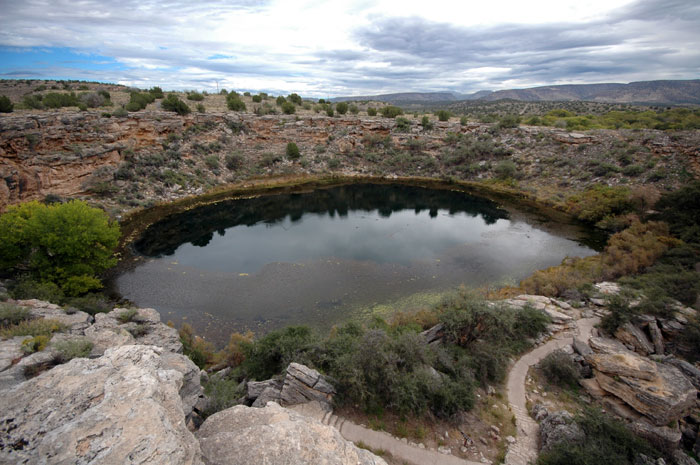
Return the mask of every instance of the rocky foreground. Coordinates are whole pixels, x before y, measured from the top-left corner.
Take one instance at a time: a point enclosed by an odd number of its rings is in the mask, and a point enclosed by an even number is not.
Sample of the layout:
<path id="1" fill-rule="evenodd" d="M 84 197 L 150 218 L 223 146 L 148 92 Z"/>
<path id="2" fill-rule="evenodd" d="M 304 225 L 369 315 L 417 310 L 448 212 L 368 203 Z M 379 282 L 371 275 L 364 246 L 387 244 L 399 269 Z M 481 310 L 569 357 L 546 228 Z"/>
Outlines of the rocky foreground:
<path id="1" fill-rule="evenodd" d="M 28 337 L 17 337 L 0 341 L 0 391 L 4 407 L 0 415 L 0 462 L 21 464 L 50 463 L 93 464 L 220 464 L 241 463 L 297 464 L 301 463 L 382 465 L 383 460 L 345 440 L 336 429 L 272 403 L 257 409 L 241 405 L 215 414 L 202 423 L 198 414 L 207 402 L 200 380 L 207 375 L 183 354 L 177 331 L 160 322 L 159 314 L 154 309 L 119 309 L 92 317 L 84 312 L 67 313 L 55 305 L 35 300 L 12 302 L 29 309 L 33 317 L 53 320 L 62 324 L 64 331 L 55 334 L 44 350 L 26 356 L 21 344 Z M 75 358 L 62 365 L 56 347 L 65 340 L 89 340 L 93 345 L 89 358 Z M 303 383 L 295 383 L 294 389 L 303 390 Z M 301 370 L 298 375 L 302 379 L 308 373 Z"/>
<path id="2" fill-rule="evenodd" d="M 248 383 L 240 404 L 202 419 L 208 400 L 200 383 L 209 376 L 184 355 L 177 331 L 162 323 L 155 309 L 118 309 L 93 316 L 36 300 L 6 302 L 29 310 L 32 318 L 46 320 L 59 329 L 43 349 L 28 354 L 26 336 L 0 339 L 0 395 L 5 406 L 0 414 L 0 463 L 110 463 L 215 464 L 244 463 L 385 464 L 384 460 L 344 439 L 341 428 L 335 428 L 318 419 L 331 417 L 333 386 L 323 375 L 303 365 L 291 363 L 283 378 Z M 636 433 L 672 451 L 676 464 L 689 464 L 679 446 L 698 447 L 698 394 L 700 371 L 696 366 L 670 355 L 679 331 L 696 310 L 679 306 L 671 318 L 643 317 L 640 323 L 623 325 L 612 338 L 592 329 L 584 340 L 573 339 L 573 343 L 559 344 L 580 367 L 585 396 L 626 421 Z M 548 337 L 560 338 L 576 333 L 578 323 L 606 314 L 605 301 L 593 298 L 590 302 L 567 302 L 546 297 L 525 295 L 503 302 L 516 308 L 528 304 L 546 313 L 552 321 L 549 333 L 535 342 L 545 348 Z M 540 445 L 544 451 L 559 441 L 586 441 L 568 413 L 554 411 L 547 403 L 534 405 L 531 414 L 541 425 Z M 61 346 L 82 341 L 89 343 L 89 353 L 64 363 Z M 300 406 L 312 402 L 322 409 L 315 418 L 284 406 Z M 438 325 L 423 333 L 426 343 L 440 343 L 443 329 Z M 597 285 L 601 294 L 618 292 L 614 284 Z M 511 438 L 514 448 L 522 443 L 520 422 L 517 439 Z"/>

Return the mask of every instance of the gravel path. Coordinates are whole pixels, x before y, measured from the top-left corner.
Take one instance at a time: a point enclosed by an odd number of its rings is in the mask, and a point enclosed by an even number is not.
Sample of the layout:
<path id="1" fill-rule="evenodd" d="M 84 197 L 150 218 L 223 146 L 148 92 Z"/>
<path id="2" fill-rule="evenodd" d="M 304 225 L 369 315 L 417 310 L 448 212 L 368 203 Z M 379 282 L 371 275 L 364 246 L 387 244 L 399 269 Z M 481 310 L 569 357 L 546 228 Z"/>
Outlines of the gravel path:
<path id="1" fill-rule="evenodd" d="M 567 345 L 571 345 L 573 341 L 571 334 L 560 334 L 560 335 L 522 356 L 510 370 L 507 383 L 507 394 L 510 407 L 516 418 L 517 437 L 515 442 L 510 445 L 505 460 L 506 465 L 526 465 L 537 458 L 539 425 L 530 417 L 526 407 L 525 382 L 529 368 L 536 364 L 550 353 Z M 598 317 L 577 320 L 576 338 L 586 342 L 590 338 L 593 326 L 599 322 Z"/>

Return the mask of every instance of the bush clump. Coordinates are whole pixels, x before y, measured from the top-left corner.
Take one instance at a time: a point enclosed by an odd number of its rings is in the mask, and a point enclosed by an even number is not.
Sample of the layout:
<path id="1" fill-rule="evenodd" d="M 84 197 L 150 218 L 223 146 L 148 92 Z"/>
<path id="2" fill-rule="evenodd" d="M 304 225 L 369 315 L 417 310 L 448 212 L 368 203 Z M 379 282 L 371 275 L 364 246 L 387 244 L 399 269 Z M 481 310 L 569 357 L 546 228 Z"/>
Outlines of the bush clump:
<path id="1" fill-rule="evenodd" d="M 369 107 L 368 106 L 367 111 L 368 116 L 376 116 L 377 114 L 377 109 L 373 107 Z"/>
<path id="2" fill-rule="evenodd" d="M 84 338 L 72 339 L 61 341 L 55 344 L 54 347 L 59 354 L 58 358 L 61 363 L 65 363 L 75 358 L 84 358 L 89 356 L 94 346 L 92 342 Z"/>
<path id="3" fill-rule="evenodd" d="M 4 96 L 0 96 L 0 113 L 10 113 L 12 112 L 14 108 L 14 104 L 12 103 L 8 97 L 3 95 Z"/>
<path id="4" fill-rule="evenodd" d="M 246 105 L 238 95 L 232 92 L 228 94 L 226 100 L 228 109 L 232 111 L 246 111 Z"/>
<path id="5" fill-rule="evenodd" d="M 164 98 L 161 104 L 161 108 L 167 111 L 173 111 L 179 115 L 183 115 L 190 114 L 191 110 L 188 105 L 174 94 L 168 94 L 167 98 Z"/>
<path id="6" fill-rule="evenodd" d="M 449 118 L 452 116 L 450 112 L 446 110 L 439 110 L 434 114 L 438 117 L 439 121 L 444 122 L 449 121 Z"/>
<path id="7" fill-rule="evenodd" d="M 562 351 L 554 351 L 548 355 L 539 363 L 539 367 L 542 371 L 547 381 L 557 386 L 565 388 L 576 388 L 580 377 L 580 373 L 576 364 L 569 355 Z"/>
<path id="8" fill-rule="evenodd" d="M 349 105 L 345 102 L 338 102 L 336 106 L 336 110 L 338 113 L 338 114 L 342 115 L 346 114 L 349 108 Z"/>
<path id="9" fill-rule="evenodd" d="M 195 101 L 200 102 L 204 100 L 204 95 L 196 91 L 192 91 L 187 93 L 187 100 Z"/>
<path id="10" fill-rule="evenodd" d="M 296 143 L 292 142 L 289 142 L 286 147 L 286 151 L 285 152 L 287 157 L 292 160 L 296 160 L 300 158 L 301 156 L 300 150 Z"/>
<path id="11" fill-rule="evenodd" d="M 114 222 L 101 210 L 92 207 L 81 201 L 71 201 L 66 203 L 46 205 L 35 201 L 9 207 L 6 213 L 0 216 L 0 265 L 4 268 L 21 268 L 28 271 L 35 281 L 54 283 L 67 295 L 76 296 L 103 287 L 97 275 L 117 264 L 112 252 L 117 245 L 120 234 L 119 225 Z"/>
<path id="12" fill-rule="evenodd" d="M 296 111 L 296 106 L 290 101 L 286 101 L 282 103 L 281 108 L 282 112 L 285 114 L 294 114 Z"/>
<path id="13" fill-rule="evenodd" d="M 388 118 L 394 118 L 403 114 L 403 110 L 399 107 L 398 106 L 388 105 L 389 106 L 382 107 L 380 111 L 382 116 Z"/>

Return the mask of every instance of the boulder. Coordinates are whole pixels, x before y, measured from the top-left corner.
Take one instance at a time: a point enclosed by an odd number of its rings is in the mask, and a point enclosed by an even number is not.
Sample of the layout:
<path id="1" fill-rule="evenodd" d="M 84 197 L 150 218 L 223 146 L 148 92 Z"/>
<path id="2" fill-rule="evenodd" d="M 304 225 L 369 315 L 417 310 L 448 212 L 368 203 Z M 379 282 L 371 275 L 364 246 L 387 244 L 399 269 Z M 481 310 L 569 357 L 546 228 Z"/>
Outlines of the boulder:
<path id="1" fill-rule="evenodd" d="M 665 351 L 664 347 L 664 343 L 663 336 L 655 318 L 653 320 L 649 321 L 648 326 L 652 341 L 655 349 L 655 353 L 659 355 L 663 355 Z"/>
<path id="2" fill-rule="evenodd" d="M 620 291 L 620 287 L 617 283 L 613 282 L 599 282 L 594 285 L 595 289 L 602 294 L 609 295 L 617 295 Z"/>
<path id="3" fill-rule="evenodd" d="M 652 420 L 657 425 L 664 425 L 683 416 L 694 407 L 698 392 L 677 368 L 664 364 L 657 364 L 657 377 L 651 380 L 628 376 L 605 374 L 598 370 L 594 371 L 596 380 L 602 389 L 616 396 L 640 413 Z"/>
<path id="4" fill-rule="evenodd" d="M 0 373 L 8 369 L 16 363 L 24 354 L 21 348 L 22 342 L 28 337 L 24 336 L 20 336 L 5 340 L 0 340 Z"/>
<path id="5" fill-rule="evenodd" d="M 603 353 L 589 355 L 586 359 L 595 369 L 610 376 L 626 376 L 639 379 L 648 380 L 653 380 L 657 378 L 658 374 L 657 366 L 654 362 L 640 356 L 632 352 L 628 351 L 626 352 L 609 354 Z"/>
<path id="6" fill-rule="evenodd" d="M 311 401 L 318 401 L 319 403 L 328 405 L 330 411 L 330 405 L 335 390 L 319 372 L 297 363 L 291 363 L 287 368 L 283 386 L 280 395 L 282 405 L 292 405 L 304 403 Z"/>
<path id="7" fill-rule="evenodd" d="M 554 304 L 552 300 L 548 297 L 536 295 L 520 295 L 515 298 L 506 301 L 509 305 L 521 307 L 528 304 L 535 308 L 544 312 L 550 317 L 553 323 L 558 324 L 565 324 L 573 320 L 572 317 L 561 312 L 561 306 Z"/>
<path id="8" fill-rule="evenodd" d="M 212 465 L 245 464 L 264 464 L 287 465 L 306 464 L 329 465 L 386 465 L 385 461 L 368 451 L 357 447 L 343 438 L 338 430 L 319 421 L 282 407 L 272 402 L 263 408 L 252 408 L 239 405 L 214 414 L 205 421 L 197 433 L 206 463 Z"/>
<path id="9" fill-rule="evenodd" d="M 629 421 L 638 421 L 642 419 L 642 415 L 631 408 L 621 400 L 614 396 L 607 395 L 601 399 L 602 404 L 606 410 L 620 418 Z"/>
<path id="10" fill-rule="evenodd" d="M 444 324 L 440 323 L 423 332 L 422 331 L 421 336 L 423 336 L 426 341 L 426 343 L 431 344 L 436 342 L 440 342 L 444 334 Z"/>
<path id="11" fill-rule="evenodd" d="M 258 382 L 256 381 L 248 381 L 246 384 L 246 400 L 250 401 L 254 401 L 268 388 L 272 388 L 280 392 L 283 384 L 282 380 L 271 379 L 263 381 Z"/>
<path id="12" fill-rule="evenodd" d="M 645 455 L 640 453 L 635 456 L 634 465 L 666 465 L 666 461 L 662 458 L 654 459 Z"/>
<path id="13" fill-rule="evenodd" d="M 671 357 L 664 360 L 665 362 L 670 364 L 674 366 L 680 370 L 693 385 L 696 389 L 700 390 L 700 370 L 693 365 L 683 360 Z"/>
<path id="14" fill-rule="evenodd" d="M 697 465 L 697 462 L 680 449 L 676 449 L 672 454 L 673 462 L 677 465 Z"/>
<path id="15" fill-rule="evenodd" d="M 623 326 L 619 327 L 615 333 L 615 337 L 620 340 L 625 344 L 634 348 L 634 351 L 645 356 L 656 351 L 653 344 L 649 340 L 645 333 L 639 328 L 631 323 L 627 322 Z"/>
<path id="16" fill-rule="evenodd" d="M 584 356 L 592 355 L 592 350 L 588 344 L 574 337 L 573 341 L 572 346 L 575 352 L 580 355 L 586 357 Z"/>
<path id="17" fill-rule="evenodd" d="M 592 398 L 600 400 L 608 394 L 602 389 L 598 383 L 595 378 L 591 378 L 587 379 L 579 379 L 579 383 L 584 389 Z"/>
<path id="18" fill-rule="evenodd" d="M 629 352 L 627 348 L 620 342 L 614 339 L 607 338 L 603 337 L 591 337 L 589 340 L 589 344 L 592 350 L 596 353 L 610 354 L 619 353 Z"/>
<path id="19" fill-rule="evenodd" d="M 663 446 L 663 450 L 671 450 L 675 449 L 679 446 L 681 438 L 681 433 L 679 430 L 670 428 L 666 426 L 655 426 L 645 422 L 637 421 L 629 424 L 630 429 L 636 434 L 650 442 L 658 448 L 659 445 Z"/>
<path id="20" fill-rule="evenodd" d="M 540 450 L 544 452 L 560 442 L 573 443 L 582 443 L 585 439 L 585 434 L 578 424 L 576 424 L 571 414 L 566 411 L 559 411 L 550 414 L 544 418 L 540 425 Z"/>
<path id="21" fill-rule="evenodd" d="M 78 358 L 54 368 L 3 393 L 4 408 L 0 412 L 0 462 L 21 464 L 38 463 L 59 463 L 202 464 L 199 443 L 186 427 L 183 403 L 180 394 L 185 376 L 172 366 L 188 367 L 192 362 L 183 360 L 177 363 L 163 356 L 163 349 L 154 346 L 128 345 L 108 349 L 102 357 L 95 359 Z"/>

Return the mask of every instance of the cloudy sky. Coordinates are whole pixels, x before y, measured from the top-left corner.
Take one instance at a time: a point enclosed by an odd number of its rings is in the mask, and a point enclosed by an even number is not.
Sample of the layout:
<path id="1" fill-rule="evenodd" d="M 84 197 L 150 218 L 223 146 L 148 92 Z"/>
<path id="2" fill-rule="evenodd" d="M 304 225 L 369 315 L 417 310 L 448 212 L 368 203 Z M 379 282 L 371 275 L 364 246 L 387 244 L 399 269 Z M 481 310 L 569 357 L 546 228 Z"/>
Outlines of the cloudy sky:
<path id="1" fill-rule="evenodd" d="M 303 95 L 318 97 L 410 91 L 448 91 L 467 92 L 557 84 L 700 78 L 700 0 L 342 0 L 332 1 L 310 0 L 163 0 L 0 0 L 0 78 L 48 78 L 94 80 L 144 87 L 159 85 L 165 89 L 215 90 L 221 88 L 279 93 L 297 92 Z"/>

